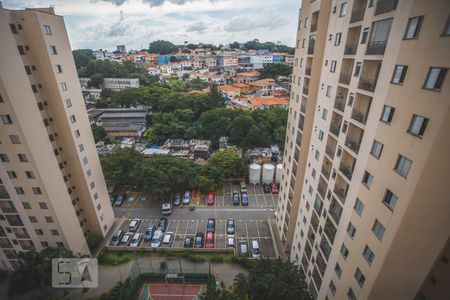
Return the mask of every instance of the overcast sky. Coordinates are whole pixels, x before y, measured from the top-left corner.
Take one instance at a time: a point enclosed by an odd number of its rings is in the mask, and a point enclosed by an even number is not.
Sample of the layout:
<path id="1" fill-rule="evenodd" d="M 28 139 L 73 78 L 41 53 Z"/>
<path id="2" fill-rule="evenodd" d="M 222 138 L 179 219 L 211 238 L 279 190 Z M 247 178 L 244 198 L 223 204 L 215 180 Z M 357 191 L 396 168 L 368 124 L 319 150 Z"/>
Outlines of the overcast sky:
<path id="1" fill-rule="evenodd" d="M 46 7 L 53 5 L 57 14 L 64 16 L 71 43 L 73 49 L 84 48 L 114 50 L 116 45 L 125 44 L 128 50 L 135 49 L 146 48 L 151 40 L 164 39 L 181 45 L 185 41 L 196 43 L 201 42 L 219 44 L 224 44 L 235 41 L 243 42 L 256 38 L 262 41 L 280 41 L 290 46 L 294 45 L 300 0 L 3 0 L 4 8 L 19 9 L 26 7 Z"/>

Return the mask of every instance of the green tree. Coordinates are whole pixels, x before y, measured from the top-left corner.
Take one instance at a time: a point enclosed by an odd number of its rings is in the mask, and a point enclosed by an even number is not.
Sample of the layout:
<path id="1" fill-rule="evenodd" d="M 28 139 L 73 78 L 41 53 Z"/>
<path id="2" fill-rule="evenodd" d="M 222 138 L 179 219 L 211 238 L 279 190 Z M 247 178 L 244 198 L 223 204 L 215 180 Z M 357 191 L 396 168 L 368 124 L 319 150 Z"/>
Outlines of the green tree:
<path id="1" fill-rule="evenodd" d="M 160 40 L 156 40 L 158 41 L 154 41 L 149 44 L 149 51 L 150 53 L 161 54 L 167 54 L 174 53 L 178 51 L 178 47 L 172 43 L 168 41 Z"/>
<path id="2" fill-rule="evenodd" d="M 104 141 L 107 137 L 107 136 L 106 132 L 104 128 L 95 124 L 93 124 L 92 123 L 91 128 L 94 138 L 95 143 L 97 143 L 100 141 Z"/>
<path id="3" fill-rule="evenodd" d="M 79 70 L 87 65 L 90 60 L 94 60 L 95 58 L 91 49 L 76 49 L 78 50 L 73 50 L 72 52 L 77 70 Z"/>
<path id="4" fill-rule="evenodd" d="M 88 87 L 99 88 L 102 86 L 104 77 L 103 76 L 102 74 L 97 74 L 99 73 L 92 75 L 88 83 Z"/>
<path id="5" fill-rule="evenodd" d="M 205 194 L 213 191 L 214 189 L 214 184 L 212 180 L 206 176 L 199 176 L 198 179 L 198 188 L 199 188 L 201 192 Z"/>
<path id="6" fill-rule="evenodd" d="M 229 178 L 233 177 L 238 176 L 242 173 L 242 162 L 237 151 L 233 149 L 223 149 L 225 150 L 215 152 L 213 156 L 209 159 L 208 164 L 219 169 L 223 172 L 224 177 L 228 177 Z"/>
<path id="7" fill-rule="evenodd" d="M 275 79 L 279 76 L 283 76 L 287 77 L 291 75 L 292 73 L 292 66 L 287 65 L 285 64 L 275 63 L 271 63 L 269 64 L 265 64 L 263 69 L 259 72 L 261 73 L 260 77 L 263 78 L 275 78 Z"/>
<path id="8" fill-rule="evenodd" d="M 101 165 L 103 170 L 104 175 L 108 185 L 121 184 L 128 184 L 135 185 L 142 177 L 141 171 L 143 160 L 143 156 L 138 152 L 131 148 L 126 148 L 124 149 L 120 149 L 109 155 L 100 156 Z"/>
<path id="9" fill-rule="evenodd" d="M 259 130 L 258 125 L 251 116 L 247 114 L 243 114 L 235 118 L 232 122 L 230 126 L 230 141 L 238 145 L 246 150 L 250 148 L 255 145 L 261 145 L 267 137 L 262 136 Z M 260 141 L 259 143 L 256 141 Z"/>
<path id="10" fill-rule="evenodd" d="M 103 88 L 100 93 L 100 97 L 103 99 L 107 99 L 111 98 L 114 94 L 114 91 L 112 89 L 108 88 Z"/>
<path id="11" fill-rule="evenodd" d="M 234 42 L 229 44 L 230 48 L 236 49 L 240 49 L 240 43 L 236 41 Z"/>

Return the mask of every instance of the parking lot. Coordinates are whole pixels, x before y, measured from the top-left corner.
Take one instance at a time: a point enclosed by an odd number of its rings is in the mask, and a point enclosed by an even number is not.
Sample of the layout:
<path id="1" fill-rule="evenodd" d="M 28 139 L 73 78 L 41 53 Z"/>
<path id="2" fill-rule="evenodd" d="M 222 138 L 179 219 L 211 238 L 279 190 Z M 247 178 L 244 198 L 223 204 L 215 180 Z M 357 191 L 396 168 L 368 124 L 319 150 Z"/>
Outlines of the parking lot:
<path id="1" fill-rule="evenodd" d="M 235 220 L 235 244 L 237 245 L 239 240 L 258 240 L 261 250 L 262 257 L 267 258 L 274 258 L 275 256 L 270 229 L 267 220 Z M 206 228 L 207 218 L 203 219 L 193 220 L 169 220 L 166 232 L 173 232 L 174 236 L 171 245 L 163 245 L 160 247 L 165 248 L 169 247 L 174 248 L 183 248 L 183 243 L 186 236 L 190 235 L 195 236 L 196 233 L 203 232 L 206 236 Z M 225 249 L 226 247 L 226 219 L 216 219 L 215 238 L 214 248 Z M 137 231 L 143 235 L 146 229 L 149 224 L 158 225 L 159 219 L 143 219 Z M 150 241 L 144 241 L 142 240 L 138 248 L 150 248 Z M 120 229 L 126 232 L 128 231 L 129 219 L 128 219 L 121 225 Z"/>

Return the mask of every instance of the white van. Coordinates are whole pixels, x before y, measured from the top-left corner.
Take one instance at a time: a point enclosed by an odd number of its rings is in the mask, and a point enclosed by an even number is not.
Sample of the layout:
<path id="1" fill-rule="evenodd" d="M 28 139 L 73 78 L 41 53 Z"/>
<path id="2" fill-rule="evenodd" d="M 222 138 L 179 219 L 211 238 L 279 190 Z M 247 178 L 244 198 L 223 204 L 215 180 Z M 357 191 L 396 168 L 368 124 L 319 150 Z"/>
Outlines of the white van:
<path id="1" fill-rule="evenodd" d="M 162 212 L 162 213 L 164 216 L 171 215 L 172 211 L 172 205 L 169 203 L 163 203 L 161 208 Z"/>
<path id="2" fill-rule="evenodd" d="M 141 222 L 141 220 L 137 218 L 133 219 L 132 219 L 129 224 L 129 231 L 132 232 L 136 232 L 139 227 L 139 226 Z"/>
<path id="3" fill-rule="evenodd" d="M 261 254 L 258 241 L 256 240 L 252 240 L 251 243 L 251 257 L 254 258 L 260 258 L 261 256 Z"/>
<path id="4" fill-rule="evenodd" d="M 163 236 L 163 234 L 162 230 L 158 229 L 157 229 L 154 234 L 151 243 L 151 247 L 154 248 L 158 248 L 161 244 Z"/>

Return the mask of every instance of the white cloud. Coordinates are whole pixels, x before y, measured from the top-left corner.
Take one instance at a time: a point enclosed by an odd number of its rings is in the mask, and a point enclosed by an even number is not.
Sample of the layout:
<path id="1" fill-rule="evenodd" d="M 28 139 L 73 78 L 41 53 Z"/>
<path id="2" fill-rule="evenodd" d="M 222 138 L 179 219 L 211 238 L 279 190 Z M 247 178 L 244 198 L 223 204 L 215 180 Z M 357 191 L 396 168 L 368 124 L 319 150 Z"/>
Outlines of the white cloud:
<path id="1" fill-rule="evenodd" d="M 204 33 L 208 27 L 203 21 L 200 21 L 193 23 L 188 26 L 187 25 L 186 32 L 193 32 Z"/>
<path id="2" fill-rule="evenodd" d="M 266 28 L 268 29 L 280 27 L 286 24 L 286 20 L 283 16 L 277 15 L 273 15 L 261 14 L 259 15 L 242 15 L 234 17 L 230 21 L 225 24 L 224 29 L 225 31 L 234 32 L 246 31 L 258 29 L 262 28 Z"/>

